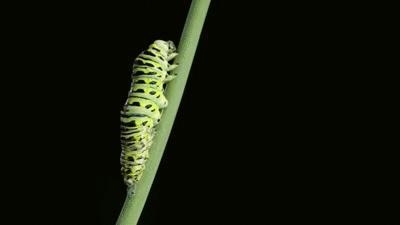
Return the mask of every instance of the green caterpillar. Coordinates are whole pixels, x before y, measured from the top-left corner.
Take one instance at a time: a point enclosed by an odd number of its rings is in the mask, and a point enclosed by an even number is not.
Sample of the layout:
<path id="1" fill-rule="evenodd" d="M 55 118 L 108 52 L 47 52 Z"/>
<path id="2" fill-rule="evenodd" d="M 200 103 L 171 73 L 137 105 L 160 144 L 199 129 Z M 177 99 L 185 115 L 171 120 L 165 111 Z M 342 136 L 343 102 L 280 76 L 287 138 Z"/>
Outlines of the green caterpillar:
<path id="1" fill-rule="evenodd" d="M 165 84 L 176 77 L 169 72 L 178 66 L 177 65 L 168 63 L 178 55 L 174 43 L 170 41 L 157 40 L 149 46 L 147 50 L 142 52 L 135 60 L 133 67 L 132 80 L 131 86 L 126 103 L 125 103 L 121 112 L 121 146 L 122 150 L 120 159 L 122 176 L 126 185 L 131 186 L 138 182 L 142 177 L 146 162 L 149 157 L 149 151 L 155 131 L 155 127 L 160 121 L 163 109 L 168 106 L 168 101 L 164 95 Z"/>

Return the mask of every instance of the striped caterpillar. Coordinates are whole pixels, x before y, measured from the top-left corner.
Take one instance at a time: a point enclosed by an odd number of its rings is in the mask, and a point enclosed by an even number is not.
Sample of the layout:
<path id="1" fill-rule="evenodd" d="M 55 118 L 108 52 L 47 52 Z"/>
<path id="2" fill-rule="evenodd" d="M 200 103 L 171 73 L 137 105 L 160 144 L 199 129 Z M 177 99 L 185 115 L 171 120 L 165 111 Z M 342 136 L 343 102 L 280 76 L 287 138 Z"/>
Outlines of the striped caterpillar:
<path id="1" fill-rule="evenodd" d="M 175 64 L 168 63 L 177 56 L 176 49 L 172 41 L 168 41 L 156 40 L 144 51 L 136 58 L 133 66 L 132 81 L 128 97 L 121 111 L 121 146 L 122 150 L 120 159 L 122 176 L 126 185 L 132 186 L 140 180 L 145 169 L 145 164 L 149 156 L 149 152 L 155 132 L 155 128 L 161 119 L 162 111 L 168 105 L 168 101 L 164 95 L 165 84 L 176 77 L 169 72 L 178 66 Z"/>

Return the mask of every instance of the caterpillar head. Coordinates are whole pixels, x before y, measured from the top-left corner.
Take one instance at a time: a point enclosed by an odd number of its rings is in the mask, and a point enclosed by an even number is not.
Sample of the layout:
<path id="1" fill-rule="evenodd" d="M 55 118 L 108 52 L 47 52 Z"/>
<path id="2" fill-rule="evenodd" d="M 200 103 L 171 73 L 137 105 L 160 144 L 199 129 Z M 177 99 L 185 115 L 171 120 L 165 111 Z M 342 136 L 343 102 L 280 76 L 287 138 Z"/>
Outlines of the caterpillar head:
<path id="1" fill-rule="evenodd" d="M 154 43 L 155 45 L 163 50 L 168 53 L 168 55 L 172 53 L 176 52 L 176 48 L 174 43 L 171 41 L 156 40 Z"/>

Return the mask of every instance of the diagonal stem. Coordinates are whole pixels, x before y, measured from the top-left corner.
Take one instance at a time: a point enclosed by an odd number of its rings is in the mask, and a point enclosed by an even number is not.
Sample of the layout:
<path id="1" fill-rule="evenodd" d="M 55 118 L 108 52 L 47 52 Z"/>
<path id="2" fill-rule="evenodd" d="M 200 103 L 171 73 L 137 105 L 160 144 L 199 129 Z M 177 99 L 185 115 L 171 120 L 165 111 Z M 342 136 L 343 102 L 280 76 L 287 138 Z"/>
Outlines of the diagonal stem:
<path id="1" fill-rule="evenodd" d="M 131 195 L 132 191 L 128 190 L 125 202 L 118 219 L 115 225 L 136 225 L 144 206 L 159 165 L 173 125 L 185 87 L 196 50 L 209 5 L 212 0 L 192 0 L 192 1 L 178 47 L 178 55 L 174 63 L 180 64 L 174 71 L 178 77 L 169 83 L 165 94 L 169 102 L 168 107 L 164 110 L 162 118 L 157 128 L 157 133 L 153 141 L 150 151 L 151 156 L 147 162 L 145 171 L 142 178 L 135 188 L 135 195 Z"/>

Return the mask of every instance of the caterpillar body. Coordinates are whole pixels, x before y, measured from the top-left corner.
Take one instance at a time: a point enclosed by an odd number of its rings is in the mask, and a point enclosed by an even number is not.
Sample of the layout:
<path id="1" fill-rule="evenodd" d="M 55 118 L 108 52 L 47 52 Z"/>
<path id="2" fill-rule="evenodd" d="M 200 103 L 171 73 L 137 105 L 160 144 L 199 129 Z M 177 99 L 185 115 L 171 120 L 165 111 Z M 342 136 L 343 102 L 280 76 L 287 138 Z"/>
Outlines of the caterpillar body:
<path id="1" fill-rule="evenodd" d="M 161 119 L 162 111 L 168 105 L 168 101 L 164 95 L 165 84 L 176 77 L 170 72 L 178 65 L 168 63 L 178 55 L 174 43 L 170 41 L 156 40 L 144 51 L 136 58 L 133 66 L 132 81 L 128 97 L 121 111 L 121 146 L 122 150 L 120 159 L 122 176 L 126 185 L 132 186 L 138 182 L 141 178 L 145 169 L 145 164 L 149 156 L 149 152 L 155 132 L 155 128 Z"/>

